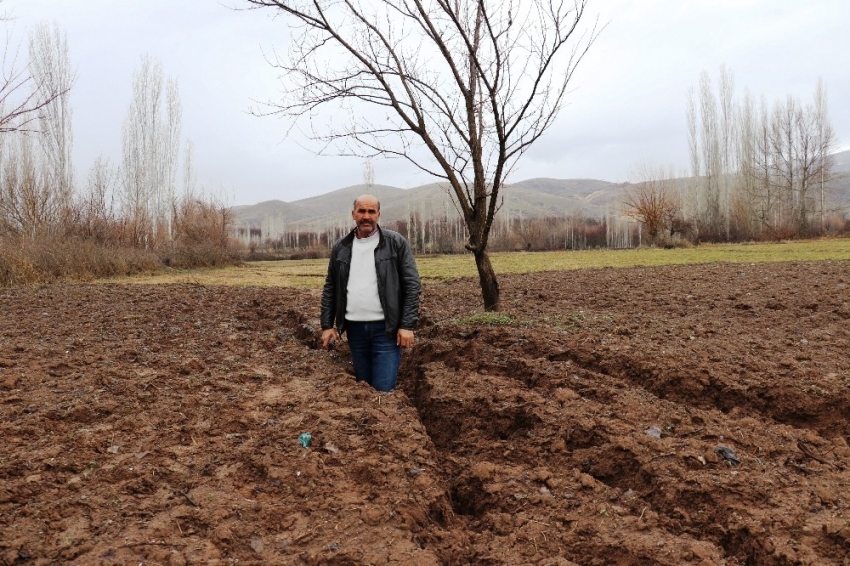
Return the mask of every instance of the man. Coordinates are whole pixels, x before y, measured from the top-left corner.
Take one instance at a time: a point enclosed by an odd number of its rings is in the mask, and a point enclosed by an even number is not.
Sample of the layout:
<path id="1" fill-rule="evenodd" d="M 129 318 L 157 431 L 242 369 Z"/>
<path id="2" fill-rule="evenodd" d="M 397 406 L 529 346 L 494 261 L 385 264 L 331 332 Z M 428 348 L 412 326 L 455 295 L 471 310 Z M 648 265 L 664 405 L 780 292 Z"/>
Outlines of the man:
<path id="1" fill-rule="evenodd" d="M 357 380 L 366 382 L 379 391 L 390 391 L 395 387 L 402 349 L 414 344 L 414 327 L 418 319 L 419 299 L 421 284 L 412 252 L 408 243 L 399 233 L 379 228 L 380 202 L 372 195 L 362 195 L 355 200 L 352 212 L 355 228 L 347 235 L 335 243 L 332 250 L 321 301 L 322 345 L 326 349 L 346 331 Z"/>

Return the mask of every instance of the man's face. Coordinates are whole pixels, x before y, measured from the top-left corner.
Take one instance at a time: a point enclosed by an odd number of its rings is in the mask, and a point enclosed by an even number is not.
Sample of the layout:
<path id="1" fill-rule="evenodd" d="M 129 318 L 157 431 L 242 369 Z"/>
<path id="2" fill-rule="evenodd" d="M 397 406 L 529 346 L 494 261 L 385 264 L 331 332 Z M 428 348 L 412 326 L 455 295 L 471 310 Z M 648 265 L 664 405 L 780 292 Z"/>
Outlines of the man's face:
<path id="1" fill-rule="evenodd" d="M 380 215 L 377 199 L 372 198 L 363 198 L 358 200 L 352 213 L 352 217 L 355 221 L 359 236 L 363 237 L 367 236 L 374 230 L 378 223 Z"/>

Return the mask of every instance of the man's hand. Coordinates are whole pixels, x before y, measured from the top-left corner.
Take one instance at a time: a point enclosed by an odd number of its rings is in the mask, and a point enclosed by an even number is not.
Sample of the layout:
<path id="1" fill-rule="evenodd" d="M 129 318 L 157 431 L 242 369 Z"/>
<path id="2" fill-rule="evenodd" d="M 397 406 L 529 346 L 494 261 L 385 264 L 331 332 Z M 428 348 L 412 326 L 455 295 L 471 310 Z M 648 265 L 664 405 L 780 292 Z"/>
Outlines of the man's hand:
<path id="1" fill-rule="evenodd" d="M 397 333 L 397 345 L 403 348 L 409 347 L 413 345 L 414 341 L 414 332 L 411 330 L 399 329 Z"/>
<path id="2" fill-rule="evenodd" d="M 322 348 L 328 351 L 329 345 L 331 340 L 338 341 L 339 339 L 339 334 L 335 328 L 327 329 L 322 331 Z"/>

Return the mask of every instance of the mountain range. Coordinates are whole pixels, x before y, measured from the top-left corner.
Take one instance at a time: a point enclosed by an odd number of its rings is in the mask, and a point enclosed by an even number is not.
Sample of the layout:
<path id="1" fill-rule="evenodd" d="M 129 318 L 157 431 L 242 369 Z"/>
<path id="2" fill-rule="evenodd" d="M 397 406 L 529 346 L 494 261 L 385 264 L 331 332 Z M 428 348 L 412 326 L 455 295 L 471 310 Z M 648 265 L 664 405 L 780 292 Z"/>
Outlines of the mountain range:
<path id="1" fill-rule="evenodd" d="M 408 189 L 384 185 L 353 185 L 321 195 L 290 202 L 273 200 L 232 208 L 238 228 L 261 230 L 264 237 L 277 237 L 287 231 L 313 231 L 336 227 L 347 227 L 351 224 L 350 212 L 354 198 L 366 192 L 373 194 L 381 201 L 381 219 L 384 224 L 406 219 L 415 214 L 424 219 L 455 217 L 457 213 L 446 184 L 433 183 Z M 504 201 L 499 215 L 514 217 L 519 216 L 524 218 L 578 216 L 597 218 L 619 213 L 628 183 L 617 183 L 592 179 L 560 179 L 534 178 L 506 185 L 502 191 Z M 832 154 L 835 175 L 831 190 L 832 202 L 841 208 L 850 209 L 850 150 Z M 689 179 L 678 179 L 678 183 L 685 183 Z"/>

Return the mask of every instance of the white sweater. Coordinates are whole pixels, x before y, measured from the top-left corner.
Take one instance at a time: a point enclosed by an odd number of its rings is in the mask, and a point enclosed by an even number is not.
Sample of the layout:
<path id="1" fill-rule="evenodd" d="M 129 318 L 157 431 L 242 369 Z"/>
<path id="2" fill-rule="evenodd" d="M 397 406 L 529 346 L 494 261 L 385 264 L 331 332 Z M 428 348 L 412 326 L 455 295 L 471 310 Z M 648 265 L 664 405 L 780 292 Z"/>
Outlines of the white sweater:
<path id="1" fill-rule="evenodd" d="M 347 290 L 347 302 L 345 318 L 352 321 L 377 321 L 385 319 L 379 297 L 377 275 L 375 265 L 374 252 L 379 242 L 380 234 L 376 231 L 372 236 L 360 239 L 355 237 L 353 241 L 351 260 Z"/>

